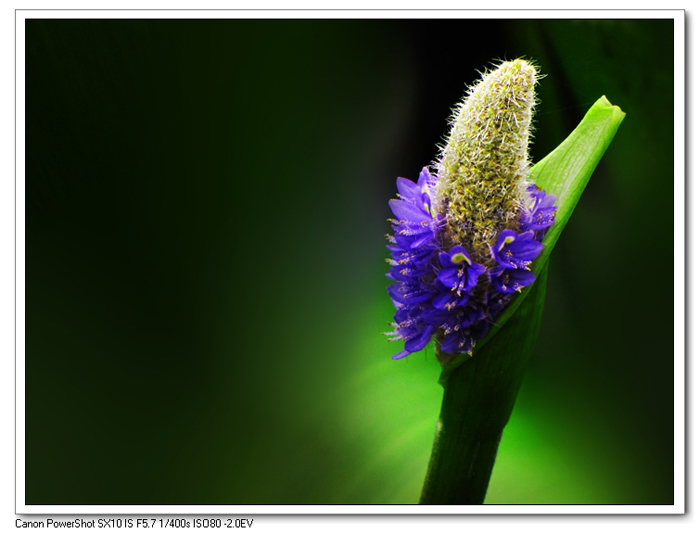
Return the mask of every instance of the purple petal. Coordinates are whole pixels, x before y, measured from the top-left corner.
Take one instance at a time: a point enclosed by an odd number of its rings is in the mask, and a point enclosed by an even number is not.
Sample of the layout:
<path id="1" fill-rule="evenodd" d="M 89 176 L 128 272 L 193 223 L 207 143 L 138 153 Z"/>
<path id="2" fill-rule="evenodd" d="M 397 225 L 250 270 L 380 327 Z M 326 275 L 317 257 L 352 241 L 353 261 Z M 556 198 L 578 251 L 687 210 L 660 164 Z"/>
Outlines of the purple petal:
<path id="1" fill-rule="evenodd" d="M 432 308 L 422 313 L 421 318 L 428 324 L 435 326 L 441 326 L 449 322 L 453 315 L 451 312 L 445 310 Z"/>
<path id="2" fill-rule="evenodd" d="M 395 238 L 397 245 L 406 251 L 410 250 L 410 247 L 413 242 L 415 242 L 415 236 L 406 236 L 399 233 L 395 233 Z"/>
<path id="3" fill-rule="evenodd" d="M 389 272 L 388 277 L 397 281 L 413 281 L 414 278 L 410 275 L 411 271 L 403 265 L 398 265 L 391 268 Z"/>
<path id="4" fill-rule="evenodd" d="M 423 192 L 421 196 L 421 201 L 420 206 L 426 213 L 430 213 L 432 200 L 427 192 Z"/>
<path id="5" fill-rule="evenodd" d="M 539 210 L 553 208 L 555 207 L 556 195 L 550 194 L 545 196 L 537 206 L 538 211 Z"/>
<path id="6" fill-rule="evenodd" d="M 439 271 L 438 274 L 438 278 L 442 284 L 449 288 L 456 287 L 460 280 L 459 275 L 459 268 L 446 268 Z"/>
<path id="7" fill-rule="evenodd" d="M 498 298 L 493 295 L 503 296 L 507 296 L 499 292 L 495 292 L 491 295 L 487 305 L 487 309 L 490 317 L 495 319 L 506 306 L 508 302 L 508 298 Z"/>
<path id="8" fill-rule="evenodd" d="M 496 243 L 492 248 L 496 254 L 500 252 L 504 247 L 506 245 L 514 241 L 517 236 L 517 232 L 510 230 L 504 230 L 498 235 Z"/>
<path id="9" fill-rule="evenodd" d="M 485 273 L 487 269 L 482 265 L 477 263 L 473 263 L 467 270 L 467 283 L 465 288 L 470 289 L 476 286 L 478 282 L 478 278 L 480 275 Z"/>
<path id="10" fill-rule="evenodd" d="M 432 336 L 434 329 L 433 327 L 426 327 L 420 335 L 413 338 L 405 342 L 405 350 L 411 352 L 416 352 L 422 350 L 429 342 Z"/>
<path id="11" fill-rule="evenodd" d="M 433 295 L 429 292 L 424 290 L 416 282 L 410 283 L 402 282 L 398 282 L 389 286 L 387 289 L 392 299 L 401 304 L 417 303 L 428 299 Z"/>
<path id="12" fill-rule="evenodd" d="M 461 323 L 461 327 L 466 328 L 470 327 L 474 322 L 483 318 L 484 314 L 483 310 L 472 306 L 468 306 L 465 310 L 463 319 Z"/>
<path id="13" fill-rule="evenodd" d="M 492 254 L 494 258 L 502 267 L 509 268 L 526 268 L 529 264 L 542 251 L 542 244 L 534 239 L 534 233 L 529 231 L 518 234 L 510 230 L 504 230 L 499 237 L 496 244 L 492 249 Z"/>
<path id="14" fill-rule="evenodd" d="M 467 333 L 461 330 L 447 334 L 441 345 L 441 350 L 446 353 L 454 353 L 458 352 L 465 353 L 469 352 L 473 347 L 474 342 L 471 336 Z"/>
<path id="15" fill-rule="evenodd" d="M 430 173 L 427 167 L 424 167 L 419 174 L 419 178 L 417 184 L 418 187 L 421 192 L 427 192 L 430 183 L 434 178 Z"/>
<path id="16" fill-rule="evenodd" d="M 456 305 L 457 306 L 463 306 L 470 302 L 471 296 L 471 290 L 463 290 L 462 293 L 461 297 L 457 300 Z"/>
<path id="17" fill-rule="evenodd" d="M 444 268 L 452 268 L 456 266 L 451 262 L 450 255 L 449 253 L 440 253 L 439 255 L 439 259 L 440 265 Z"/>
<path id="18" fill-rule="evenodd" d="M 460 245 L 455 245 L 457 246 L 453 246 L 449 252 L 449 256 L 452 263 L 457 264 L 464 262 L 471 264 L 471 260 L 469 255 L 465 248 Z"/>
<path id="19" fill-rule="evenodd" d="M 536 278 L 533 272 L 526 270 L 517 269 L 517 270 L 512 271 L 512 279 L 518 286 L 516 290 L 523 287 L 530 285 L 534 282 Z"/>
<path id="20" fill-rule="evenodd" d="M 499 292 L 506 293 L 512 293 L 518 291 L 524 287 L 532 284 L 535 280 L 535 276 L 531 271 L 519 269 L 509 269 L 505 268 L 496 271 L 492 271 L 490 275 L 492 283 Z"/>
<path id="21" fill-rule="evenodd" d="M 431 231 L 421 237 L 416 239 L 410 246 L 412 249 L 420 247 L 425 245 L 435 238 L 435 236 Z"/>
<path id="22" fill-rule="evenodd" d="M 440 347 L 441 351 L 448 353 L 453 353 L 457 352 L 460 348 L 460 343 L 463 343 L 463 335 L 461 331 L 457 331 L 449 334 L 445 336 Z"/>
<path id="23" fill-rule="evenodd" d="M 533 215 L 528 225 L 529 228 L 533 230 L 539 230 L 544 229 L 552 225 L 555 221 L 556 207 L 552 207 L 550 208 L 537 210 Z"/>
<path id="24" fill-rule="evenodd" d="M 524 241 L 517 241 L 511 244 L 507 249 L 510 253 L 509 256 L 513 261 L 520 262 L 533 260 L 542 251 L 543 245 L 535 240 Z"/>
<path id="25" fill-rule="evenodd" d="M 412 353 L 405 350 L 403 350 L 397 354 L 393 356 L 392 355 L 392 360 L 398 360 L 406 357 Z"/>
<path id="26" fill-rule="evenodd" d="M 398 192 L 400 196 L 404 197 L 411 202 L 415 202 L 415 200 L 420 198 L 420 188 L 415 183 L 410 180 L 400 177 L 398 177 L 396 183 Z"/>
<path id="27" fill-rule="evenodd" d="M 487 305 L 488 311 L 492 318 L 497 317 L 500 313 L 506 306 L 509 303 L 510 297 L 498 292 L 494 292 L 496 293 L 491 293 L 488 297 L 488 301 Z"/>
<path id="28" fill-rule="evenodd" d="M 400 221 L 417 222 L 419 223 L 424 221 L 428 222 L 433 219 L 427 214 L 417 207 L 406 201 L 393 199 L 389 201 L 389 205 L 395 217 Z"/>
<path id="29" fill-rule="evenodd" d="M 463 262 L 470 264 L 472 263 L 470 256 L 464 247 L 457 245 L 451 248 L 449 252 L 440 254 L 440 263 L 444 268 L 454 267 Z"/>
<path id="30" fill-rule="evenodd" d="M 436 297 L 433 301 L 433 307 L 437 309 L 452 309 L 457 303 L 458 297 L 454 291 L 449 291 L 443 293 Z"/>

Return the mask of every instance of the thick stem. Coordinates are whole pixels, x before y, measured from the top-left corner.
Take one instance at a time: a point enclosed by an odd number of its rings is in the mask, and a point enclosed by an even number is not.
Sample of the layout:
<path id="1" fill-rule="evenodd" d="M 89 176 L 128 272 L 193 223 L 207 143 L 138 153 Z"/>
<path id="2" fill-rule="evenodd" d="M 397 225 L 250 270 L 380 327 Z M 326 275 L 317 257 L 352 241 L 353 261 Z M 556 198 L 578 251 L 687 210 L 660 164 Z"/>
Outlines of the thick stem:
<path id="1" fill-rule="evenodd" d="M 502 433 L 512 411 L 539 329 L 546 282 L 546 265 L 528 295 L 502 329 L 470 359 L 455 369 L 444 384 L 445 390 L 432 453 L 420 503 L 425 504 L 480 504 L 484 501 Z"/>

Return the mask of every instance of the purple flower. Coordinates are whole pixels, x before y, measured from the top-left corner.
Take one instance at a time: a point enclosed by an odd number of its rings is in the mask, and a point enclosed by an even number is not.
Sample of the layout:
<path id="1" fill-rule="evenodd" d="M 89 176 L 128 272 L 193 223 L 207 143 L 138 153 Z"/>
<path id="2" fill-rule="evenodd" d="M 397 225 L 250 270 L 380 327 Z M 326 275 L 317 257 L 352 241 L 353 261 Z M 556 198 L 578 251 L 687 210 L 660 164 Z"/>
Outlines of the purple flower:
<path id="1" fill-rule="evenodd" d="M 432 301 L 438 293 L 435 282 L 437 257 L 439 250 L 437 235 L 442 225 L 442 217 L 436 214 L 432 208 L 431 192 L 436 180 L 424 167 L 417 183 L 403 178 L 397 178 L 398 199 L 389 201 L 389 205 L 396 219 L 391 221 L 394 234 L 388 238 L 393 243 L 387 246 L 391 253 L 389 278 L 396 282 L 387 288 L 397 310 L 394 317 L 394 330 L 390 335 L 390 339 L 404 341 L 404 350 L 395 355 L 393 359 L 399 359 L 424 348 L 430 340 L 436 328 L 422 320 L 422 314 L 427 310 L 432 308 Z"/>
<path id="2" fill-rule="evenodd" d="M 429 342 L 434 332 L 435 328 L 425 323 L 421 318 L 424 308 L 420 306 L 405 306 L 398 310 L 394 317 L 394 323 L 395 331 L 389 334 L 395 337 L 390 340 L 403 340 L 405 349 L 392 357 L 394 359 L 400 359 L 405 357 L 412 353 L 422 350 Z"/>
<path id="3" fill-rule="evenodd" d="M 460 329 L 460 330 L 451 332 L 444 337 L 440 346 L 441 350 L 446 353 L 470 353 L 474 346 L 475 340 L 471 334 L 470 330 Z"/>
<path id="4" fill-rule="evenodd" d="M 556 196 L 552 194 L 548 195 L 544 190 L 538 190 L 535 186 L 534 191 L 530 191 L 534 201 L 532 208 L 524 211 L 522 223 L 527 229 L 536 231 L 546 229 L 554 223 L 557 207 L 555 206 Z"/>
<path id="5" fill-rule="evenodd" d="M 394 302 L 400 306 L 420 303 L 434 297 L 434 290 L 427 284 L 422 283 L 420 280 L 412 279 L 405 281 L 400 281 L 388 287 L 388 291 Z"/>
<path id="6" fill-rule="evenodd" d="M 403 178 L 397 178 L 397 188 L 399 192 L 399 199 L 390 200 L 389 205 L 396 219 L 392 221 L 394 225 L 396 243 L 407 251 L 418 249 L 427 245 L 434 245 L 435 235 L 440 224 L 440 217 L 436 217 L 432 209 L 432 202 L 429 193 L 436 180 L 425 167 L 421 173 L 417 184 Z"/>
<path id="7" fill-rule="evenodd" d="M 486 268 L 478 263 L 472 262 L 468 253 L 462 246 L 456 245 L 448 253 L 439 253 L 439 263 L 442 268 L 437 274 L 438 284 L 441 294 L 433 302 L 434 308 L 451 310 L 456 307 L 466 305 L 469 301 L 472 290 L 477 284 L 479 276 L 486 272 Z"/>
<path id="8" fill-rule="evenodd" d="M 458 245 L 452 248 L 448 253 L 439 253 L 439 260 L 442 267 L 438 274 L 438 279 L 445 287 L 455 291 L 458 295 L 462 292 L 469 292 L 477 283 L 479 275 L 486 273 L 486 268 L 478 263 L 472 262 L 468 253 L 462 246 Z"/>
<path id="9" fill-rule="evenodd" d="M 390 340 L 403 341 L 403 349 L 392 358 L 400 359 L 425 348 L 434 335 L 438 335 L 441 352 L 446 353 L 471 353 L 477 340 L 486 336 L 490 327 L 510 301 L 512 294 L 535 282 L 535 276 L 529 269 L 532 262 L 542 251 L 542 239 L 553 222 L 556 209 L 553 195 L 548 195 L 534 186 L 529 187 L 530 203 L 521 213 L 519 231 L 504 229 L 499 232 L 490 246 L 492 261 L 487 266 L 474 261 L 466 244 L 455 244 L 445 251 L 444 245 L 445 217 L 436 211 L 435 196 L 437 179 L 425 168 L 421 171 L 417 184 L 401 177 L 397 179 L 398 199 L 388 202 L 395 218 L 391 220 L 394 232 L 387 247 L 391 254 L 388 277 L 395 282 L 387 288 L 396 309 Z"/>
<path id="10" fill-rule="evenodd" d="M 509 302 L 511 296 L 510 294 L 497 291 L 494 291 L 488 295 L 487 300 L 487 307 L 489 315 L 495 317 L 499 315 L 505 308 Z"/>
<path id="11" fill-rule="evenodd" d="M 463 306 L 453 312 L 449 310 L 433 308 L 425 311 L 422 315 L 422 319 L 428 324 L 434 326 L 442 328 L 445 333 L 450 333 L 457 330 L 468 328 L 478 321 L 484 318 L 484 310 L 472 304 L 467 306 Z"/>
<path id="12" fill-rule="evenodd" d="M 533 259 L 542 251 L 542 244 L 534 239 L 534 233 L 530 231 L 519 234 L 511 230 L 503 230 L 498 236 L 495 245 L 490 248 L 494 259 L 501 266 L 505 268 L 528 268 Z"/>
<path id="13" fill-rule="evenodd" d="M 483 308 L 473 305 L 466 306 L 457 308 L 454 312 L 441 309 L 433 309 L 426 311 L 423 315 L 423 319 L 428 323 L 441 329 L 445 335 L 441 344 L 441 350 L 446 353 L 469 352 L 473 347 L 478 333 L 481 333 L 482 328 L 477 328 L 476 334 L 472 326 L 477 322 L 481 322 L 484 316 Z"/>
<path id="14" fill-rule="evenodd" d="M 535 282 L 535 276 L 531 271 L 522 269 L 500 268 L 490 272 L 490 279 L 493 286 L 497 291 L 504 293 L 511 293 L 518 292 L 523 288 Z"/>

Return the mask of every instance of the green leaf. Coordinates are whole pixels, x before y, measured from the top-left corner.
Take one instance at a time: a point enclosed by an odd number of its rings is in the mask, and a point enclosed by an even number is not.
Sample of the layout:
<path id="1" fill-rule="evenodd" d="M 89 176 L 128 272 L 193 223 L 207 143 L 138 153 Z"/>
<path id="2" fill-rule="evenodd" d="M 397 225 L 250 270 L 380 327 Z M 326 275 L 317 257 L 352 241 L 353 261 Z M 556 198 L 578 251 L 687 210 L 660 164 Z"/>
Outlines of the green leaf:
<path id="1" fill-rule="evenodd" d="M 613 106 L 604 95 L 591 107 L 575 130 L 552 152 L 534 166 L 531 171 L 531 177 L 539 187 L 556 196 L 558 208 L 555 221 L 543 241 L 544 248 L 532 267 L 534 274 L 539 275 L 572 213 L 595 168 L 608 147 L 625 115 L 618 106 Z M 481 350 L 506 323 L 516 311 L 533 286 L 528 286 L 514 298 L 503 313 L 491 328 L 488 335 L 476 344 L 473 354 Z M 457 367 L 470 358 L 468 354 L 461 354 L 444 367 L 439 382 L 443 385 L 450 373 Z"/>

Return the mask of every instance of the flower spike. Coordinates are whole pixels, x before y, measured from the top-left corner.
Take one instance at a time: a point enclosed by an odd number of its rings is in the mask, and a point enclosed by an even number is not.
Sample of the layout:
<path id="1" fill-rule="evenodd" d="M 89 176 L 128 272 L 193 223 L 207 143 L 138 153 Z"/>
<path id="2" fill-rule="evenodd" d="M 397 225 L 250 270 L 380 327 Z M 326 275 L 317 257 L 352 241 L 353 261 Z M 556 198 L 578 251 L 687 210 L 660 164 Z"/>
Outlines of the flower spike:
<path id="1" fill-rule="evenodd" d="M 529 181 L 530 164 L 527 151 L 534 103 L 534 89 L 538 76 L 536 68 L 523 59 L 502 64 L 469 90 L 452 118 L 452 129 L 435 166 L 436 174 L 424 167 L 416 182 L 403 178 L 397 178 L 398 198 L 388 202 L 393 215 L 389 249 L 391 253 L 389 278 L 396 282 L 387 289 L 396 307 L 392 340 L 404 341 L 404 349 L 393 357 L 399 359 L 421 350 L 435 337 L 438 344 L 438 358 L 446 364 L 458 353 L 471 353 L 477 340 L 486 336 L 490 326 L 505 308 L 514 294 L 536 281 L 530 266 L 543 249 L 542 239 L 555 220 L 557 199 Z"/>

